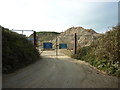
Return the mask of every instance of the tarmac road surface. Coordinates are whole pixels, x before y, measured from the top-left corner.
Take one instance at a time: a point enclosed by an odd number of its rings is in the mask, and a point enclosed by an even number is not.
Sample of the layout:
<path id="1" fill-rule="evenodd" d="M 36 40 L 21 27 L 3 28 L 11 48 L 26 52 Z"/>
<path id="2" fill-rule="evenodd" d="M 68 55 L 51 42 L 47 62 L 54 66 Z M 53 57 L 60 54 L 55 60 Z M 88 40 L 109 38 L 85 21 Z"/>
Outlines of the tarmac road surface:
<path id="1" fill-rule="evenodd" d="M 59 56 L 55 56 L 55 55 L 54 51 L 44 51 L 42 54 L 42 59 L 39 60 L 35 63 L 28 66 L 13 73 L 7 75 L 3 75 L 3 88 L 118 88 L 118 78 L 116 77 L 106 75 L 100 72 L 95 69 L 91 68 L 90 65 L 82 61 L 70 58 L 70 57 L 63 55 Z"/>

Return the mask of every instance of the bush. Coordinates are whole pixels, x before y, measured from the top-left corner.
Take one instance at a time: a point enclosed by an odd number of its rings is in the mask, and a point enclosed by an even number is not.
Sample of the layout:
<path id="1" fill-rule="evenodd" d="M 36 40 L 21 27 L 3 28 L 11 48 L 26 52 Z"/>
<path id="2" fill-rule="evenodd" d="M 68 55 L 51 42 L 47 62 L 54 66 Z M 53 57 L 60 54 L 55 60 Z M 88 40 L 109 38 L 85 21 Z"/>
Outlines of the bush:
<path id="1" fill-rule="evenodd" d="M 72 55 L 72 57 L 80 60 L 83 60 L 90 63 L 92 65 L 96 67 L 101 70 L 106 71 L 108 74 L 113 75 L 120 76 L 120 24 L 119 26 L 113 27 L 113 29 L 107 32 L 101 37 L 93 42 L 90 46 L 83 47 L 78 49 L 77 53 L 76 55 Z"/>
<path id="2" fill-rule="evenodd" d="M 2 66 L 3 64 L 2 68 L 2 72 L 4 73 L 8 73 L 13 72 L 18 69 L 26 66 L 29 64 L 30 64 L 36 61 L 36 59 L 37 61 L 39 57 L 39 53 L 30 41 L 29 42 L 25 36 L 24 36 L 11 31 L 5 28 L 3 28 L 2 31 Z"/>
<path id="3" fill-rule="evenodd" d="M 84 59 L 82 58 L 87 55 L 87 52 L 88 54 L 91 50 L 91 47 L 89 46 L 85 47 L 83 47 L 78 49 L 77 52 L 78 53 L 71 56 L 72 57 L 78 59 L 82 59 L 80 58 Z"/>

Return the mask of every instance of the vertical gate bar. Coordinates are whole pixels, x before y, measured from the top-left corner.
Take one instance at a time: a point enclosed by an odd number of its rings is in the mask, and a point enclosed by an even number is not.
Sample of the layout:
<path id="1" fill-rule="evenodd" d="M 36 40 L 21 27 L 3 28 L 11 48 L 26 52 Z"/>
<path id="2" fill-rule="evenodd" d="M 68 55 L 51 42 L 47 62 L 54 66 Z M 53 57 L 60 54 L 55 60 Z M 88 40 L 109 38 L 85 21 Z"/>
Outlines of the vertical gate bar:
<path id="1" fill-rule="evenodd" d="M 58 56 L 58 37 L 56 35 L 56 56 Z"/>
<path id="2" fill-rule="evenodd" d="M 74 47 L 74 54 L 76 54 L 77 50 L 77 36 L 75 32 L 75 36 Z"/>
<path id="3" fill-rule="evenodd" d="M 57 46 L 58 51 L 57 52 L 59 56 L 59 36 L 57 36 L 58 40 L 56 41 L 58 41 Z"/>

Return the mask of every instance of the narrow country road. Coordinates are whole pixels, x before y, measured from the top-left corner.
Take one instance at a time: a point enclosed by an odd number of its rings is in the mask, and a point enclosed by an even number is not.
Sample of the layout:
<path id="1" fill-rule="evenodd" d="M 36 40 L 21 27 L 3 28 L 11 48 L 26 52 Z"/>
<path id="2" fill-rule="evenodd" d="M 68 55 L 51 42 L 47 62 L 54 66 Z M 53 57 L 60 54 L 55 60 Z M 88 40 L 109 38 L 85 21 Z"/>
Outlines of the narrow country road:
<path id="1" fill-rule="evenodd" d="M 13 73 L 7 75 L 3 75 L 3 88 L 117 88 L 118 86 L 118 81 L 117 77 L 116 77 L 105 75 L 92 68 L 87 64 L 82 61 L 80 61 L 76 60 L 64 55 L 65 56 L 60 56 L 48 55 L 55 52 L 53 51 L 44 51 L 42 54 L 42 59 L 39 60 L 35 63 L 28 66 Z"/>

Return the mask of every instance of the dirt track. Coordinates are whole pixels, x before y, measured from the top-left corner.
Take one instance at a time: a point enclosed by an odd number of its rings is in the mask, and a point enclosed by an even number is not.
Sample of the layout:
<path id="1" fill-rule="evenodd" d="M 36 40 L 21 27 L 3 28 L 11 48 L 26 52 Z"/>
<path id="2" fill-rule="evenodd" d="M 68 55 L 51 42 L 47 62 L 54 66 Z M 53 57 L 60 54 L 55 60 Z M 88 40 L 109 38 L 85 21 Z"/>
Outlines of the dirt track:
<path id="1" fill-rule="evenodd" d="M 108 76 L 98 72 L 98 71 L 93 69 L 88 65 L 81 61 L 78 61 L 67 56 L 52 56 L 54 55 L 49 56 L 49 54 L 53 53 L 53 51 L 47 51 L 43 53 L 42 59 L 31 65 L 27 66 L 27 67 L 16 72 L 11 74 L 5 75 L 3 75 L 3 88 L 117 88 L 118 86 L 118 80 L 117 78 L 112 76 Z"/>

